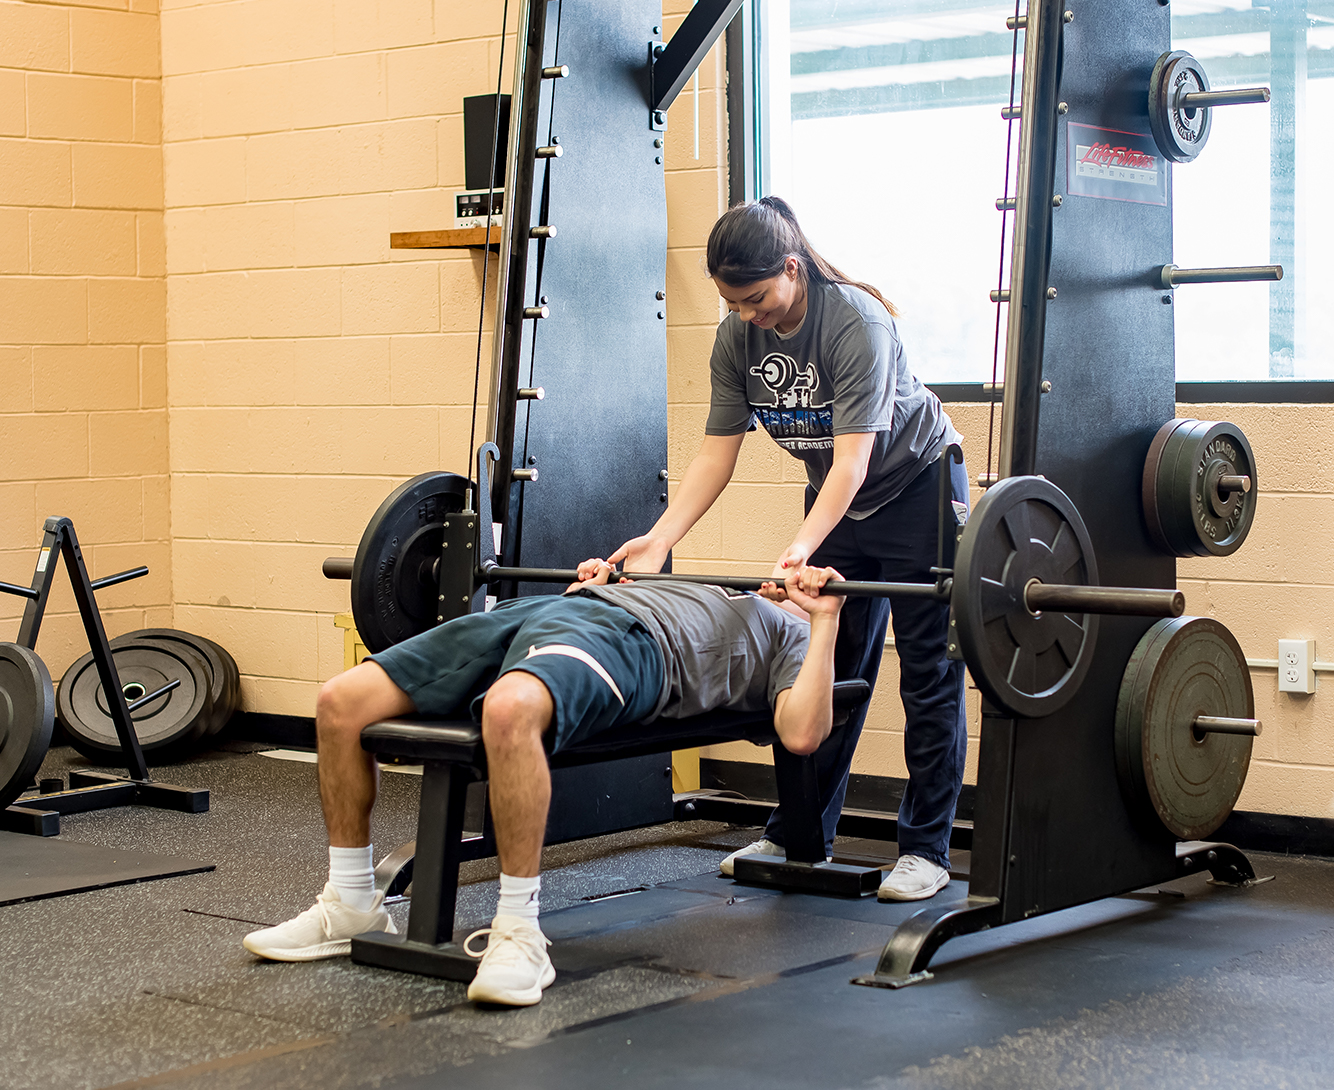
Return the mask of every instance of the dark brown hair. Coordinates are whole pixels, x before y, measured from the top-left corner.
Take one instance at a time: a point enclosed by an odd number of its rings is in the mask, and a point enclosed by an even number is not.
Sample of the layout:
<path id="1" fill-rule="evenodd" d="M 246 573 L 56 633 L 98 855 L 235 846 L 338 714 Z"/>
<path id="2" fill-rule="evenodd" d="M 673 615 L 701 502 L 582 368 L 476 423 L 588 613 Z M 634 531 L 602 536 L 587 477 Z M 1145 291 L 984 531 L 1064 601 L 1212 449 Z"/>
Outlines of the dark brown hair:
<path id="1" fill-rule="evenodd" d="M 897 309 L 873 286 L 850 278 L 814 251 L 800 227 L 793 211 L 786 201 L 776 196 L 767 196 L 755 201 L 736 205 L 721 216 L 711 230 L 706 249 L 706 265 L 709 276 L 731 287 L 741 287 L 782 274 L 788 256 L 797 258 L 805 283 L 826 283 L 850 285 L 866 292 L 882 303 L 891 315 L 897 315 Z"/>

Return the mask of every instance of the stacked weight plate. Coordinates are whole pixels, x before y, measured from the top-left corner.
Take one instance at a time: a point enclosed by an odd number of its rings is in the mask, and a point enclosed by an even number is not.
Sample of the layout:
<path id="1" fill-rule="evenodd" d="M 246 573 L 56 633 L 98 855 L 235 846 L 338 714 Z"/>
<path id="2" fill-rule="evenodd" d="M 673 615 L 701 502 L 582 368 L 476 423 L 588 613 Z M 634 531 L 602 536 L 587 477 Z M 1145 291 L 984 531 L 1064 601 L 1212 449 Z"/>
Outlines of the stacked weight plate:
<path id="1" fill-rule="evenodd" d="M 143 752 L 175 753 L 195 748 L 223 728 L 236 709 L 239 696 L 239 673 L 231 656 L 218 645 L 202 637 L 170 629 L 146 629 L 111 640 L 112 654 L 127 704 L 131 704 L 177 680 L 180 685 L 130 713 Z M 121 748 L 95 662 L 90 652 L 75 662 L 60 681 L 55 713 L 73 745 L 92 759 L 120 754 Z"/>
<path id="2" fill-rule="evenodd" d="M 49 746 L 54 721 L 54 700 L 50 675 L 40 658 L 24 647 L 11 643 L 0 643 L 0 808 L 8 806 L 25 790 L 30 787 Z"/>
<path id="3" fill-rule="evenodd" d="M 1181 419 L 1168 421 L 1155 435 L 1146 458 L 1142 486 L 1143 507 L 1150 537 L 1164 551 L 1179 557 L 1230 555 L 1241 547 L 1253 522 L 1258 494 L 1254 456 L 1242 430 L 1232 423 Z M 1245 478 L 1245 490 L 1226 491 L 1220 486 L 1224 479 Z"/>

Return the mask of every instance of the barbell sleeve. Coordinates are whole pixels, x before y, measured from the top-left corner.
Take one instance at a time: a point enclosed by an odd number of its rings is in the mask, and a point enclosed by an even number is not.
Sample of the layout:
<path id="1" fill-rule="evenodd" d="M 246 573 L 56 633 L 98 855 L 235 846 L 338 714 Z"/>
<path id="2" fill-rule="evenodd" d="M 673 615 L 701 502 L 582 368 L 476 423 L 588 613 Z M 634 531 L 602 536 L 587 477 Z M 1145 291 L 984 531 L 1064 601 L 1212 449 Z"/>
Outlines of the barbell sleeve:
<path id="1" fill-rule="evenodd" d="M 1283 276 L 1283 267 L 1279 265 L 1182 269 L 1173 264 L 1161 266 L 1159 277 L 1162 288 L 1172 288 L 1179 285 L 1189 284 L 1280 281 Z"/>
<path id="2" fill-rule="evenodd" d="M 1218 480 L 1217 486 L 1219 493 L 1224 495 L 1236 492 L 1250 492 L 1252 485 L 1252 481 L 1250 475 L 1223 475 Z"/>
<path id="3" fill-rule="evenodd" d="M 354 562 L 352 558 L 330 557 L 325 559 L 322 565 L 322 572 L 325 577 L 331 579 L 351 579 L 353 574 L 353 566 Z"/>
<path id="4" fill-rule="evenodd" d="M 1140 616 L 1179 617 L 1184 612 L 1185 602 L 1183 592 L 1173 589 L 1132 588 L 1076 585 L 1044 584 L 1034 580 L 1025 589 L 1025 604 L 1034 613 L 1048 610 L 1064 613 L 1081 613 Z"/>
<path id="5" fill-rule="evenodd" d="M 1270 102 L 1270 89 L 1266 87 L 1254 87 L 1223 90 L 1215 90 L 1188 92 L 1180 95 L 1177 100 L 1179 108 L 1194 109 L 1228 105 L 1249 104 L 1261 104 Z"/>
<path id="6" fill-rule="evenodd" d="M 1221 717 L 1199 715 L 1193 722 L 1193 730 L 1200 734 L 1214 733 L 1258 737 L 1262 732 L 1262 722 L 1256 719 Z"/>

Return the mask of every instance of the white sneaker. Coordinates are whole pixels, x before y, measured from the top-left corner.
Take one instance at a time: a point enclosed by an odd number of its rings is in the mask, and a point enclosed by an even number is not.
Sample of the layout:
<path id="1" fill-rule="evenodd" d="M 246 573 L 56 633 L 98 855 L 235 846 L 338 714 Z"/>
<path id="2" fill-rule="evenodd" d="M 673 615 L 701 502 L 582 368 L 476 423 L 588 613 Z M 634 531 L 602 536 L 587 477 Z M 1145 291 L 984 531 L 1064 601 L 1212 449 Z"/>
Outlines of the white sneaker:
<path id="1" fill-rule="evenodd" d="M 732 853 L 723 859 L 718 866 L 720 871 L 724 876 L 732 877 L 734 872 L 734 861 L 741 857 L 758 854 L 785 857 L 785 848 L 765 838 L 762 838 Z"/>
<path id="2" fill-rule="evenodd" d="M 468 1000 L 514 1006 L 530 1006 L 541 1001 L 543 990 L 554 981 L 555 971 L 545 949 L 550 943 L 537 926 L 525 919 L 511 916 L 495 916 L 490 927 L 473 932 L 464 942 L 464 949 L 471 956 L 481 958 L 475 977 L 467 989 Z M 471 949 L 472 940 L 482 936 L 489 936 L 486 950 L 478 952 Z"/>
<path id="3" fill-rule="evenodd" d="M 950 880 L 949 871 L 933 862 L 922 857 L 910 854 L 901 856 L 893 869 L 883 880 L 878 891 L 878 899 L 882 901 L 912 901 L 930 898 L 946 886 Z"/>
<path id="4" fill-rule="evenodd" d="M 342 903 L 338 893 L 332 883 L 327 883 L 319 897 L 311 908 L 283 924 L 251 932 L 243 940 L 243 946 L 252 953 L 271 960 L 294 962 L 307 961 L 350 954 L 352 936 L 379 930 L 396 935 L 397 929 L 383 905 L 384 893 L 377 890 L 370 910 L 360 911 Z"/>

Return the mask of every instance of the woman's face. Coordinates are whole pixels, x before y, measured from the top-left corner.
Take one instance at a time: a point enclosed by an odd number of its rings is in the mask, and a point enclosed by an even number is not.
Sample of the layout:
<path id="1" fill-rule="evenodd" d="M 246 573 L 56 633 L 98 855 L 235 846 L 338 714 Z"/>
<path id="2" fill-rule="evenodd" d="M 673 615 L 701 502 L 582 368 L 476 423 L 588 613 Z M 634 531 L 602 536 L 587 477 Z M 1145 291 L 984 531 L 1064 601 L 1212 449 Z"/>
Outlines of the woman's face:
<path id="1" fill-rule="evenodd" d="M 805 292 L 797 259 L 789 256 L 782 272 L 776 276 L 738 287 L 728 285 L 715 278 L 714 282 L 729 310 L 738 314 L 741 320 L 763 328 L 782 327 L 779 332 L 787 332 L 799 322 L 805 311 Z"/>

